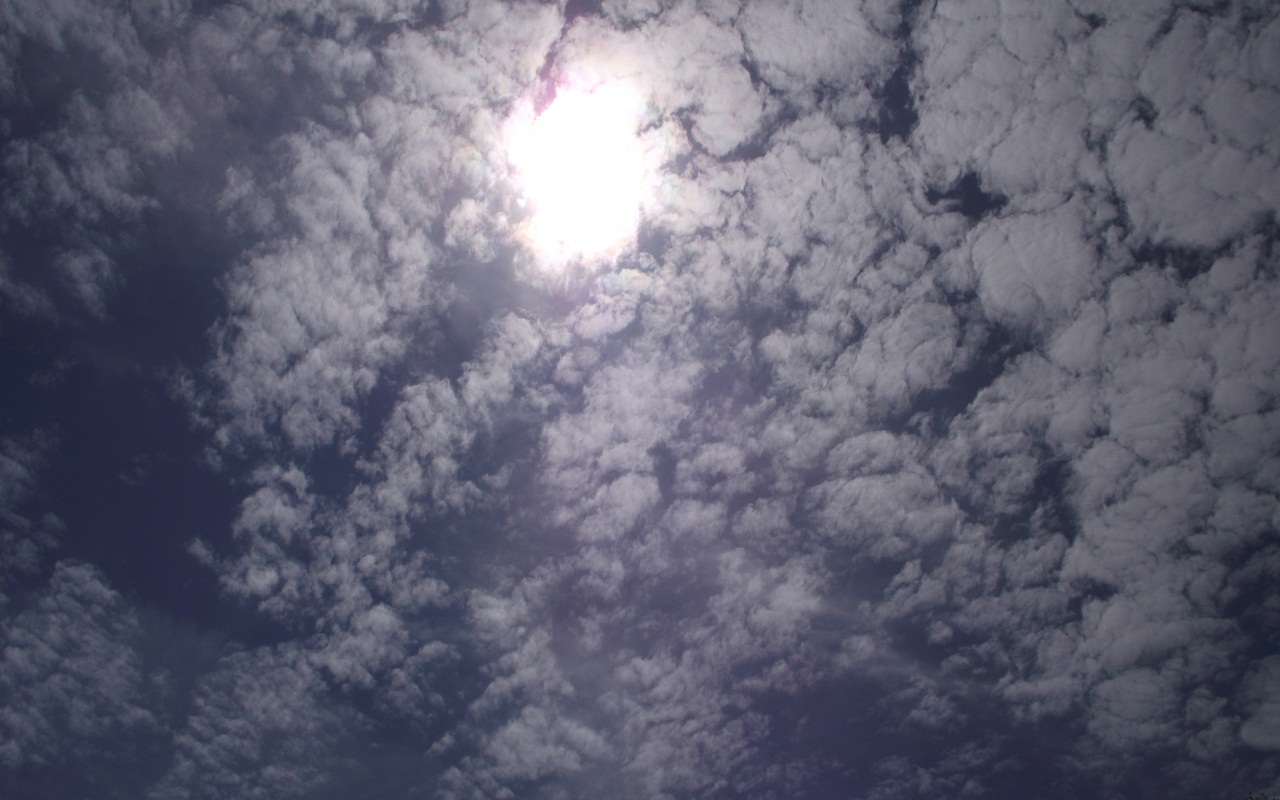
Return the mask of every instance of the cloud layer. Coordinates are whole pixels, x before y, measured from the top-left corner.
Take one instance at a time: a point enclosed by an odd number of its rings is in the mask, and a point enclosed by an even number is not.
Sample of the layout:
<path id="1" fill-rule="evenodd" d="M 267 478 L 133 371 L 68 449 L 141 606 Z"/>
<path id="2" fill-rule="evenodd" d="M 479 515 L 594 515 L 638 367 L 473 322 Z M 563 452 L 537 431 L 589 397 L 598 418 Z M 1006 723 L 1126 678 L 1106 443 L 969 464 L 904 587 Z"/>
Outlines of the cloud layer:
<path id="1" fill-rule="evenodd" d="M 417 794 L 432 797 L 987 797 L 1184 797 L 1280 790 L 1276 583 L 1280 578 L 1280 336 L 1276 214 L 1280 181 L 1280 18 L 1269 4 L 1064 3 L 857 4 L 798 2 L 489 3 L 282 2 L 234 6 L 5 3 L 0 98 L 5 107 L 0 295 L 7 316 L 52 326 L 107 320 L 140 269 L 132 260 L 155 228 L 194 206 L 228 252 L 207 358 L 174 380 L 221 476 L 243 490 L 228 536 L 189 547 L 232 604 L 271 621 L 270 641 L 219 642 L 212 656 L 179 666 L 155 659 L 153 614 L 88 564 L 56 555 L 57 517 L 39 523 L 37 463 L 52 437 L 19 433 L 3 440 L 3 547 L 28 581 L 3 610 L 1 766 L 33 797 L 62 766 L 110 752 L 139 765 L 130 784 L 111 770 L 87 793 L 214 798 Z M 647 99 L 647 141 L 666 155 L 636 249 L 613 263 L 548 277 L 520 242 L 523 210 L 500 141 L 505 116 L 574 72 L 629 82 Z"/>

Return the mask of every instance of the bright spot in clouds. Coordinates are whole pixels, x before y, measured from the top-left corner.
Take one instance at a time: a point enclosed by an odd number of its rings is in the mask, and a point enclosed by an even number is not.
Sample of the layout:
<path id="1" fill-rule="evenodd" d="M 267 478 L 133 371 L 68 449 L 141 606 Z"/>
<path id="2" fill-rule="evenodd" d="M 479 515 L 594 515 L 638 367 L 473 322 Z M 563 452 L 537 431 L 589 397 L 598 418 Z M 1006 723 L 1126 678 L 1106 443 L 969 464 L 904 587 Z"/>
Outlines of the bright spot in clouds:
<path id="1" fill-rule="evenodd" d="M 570 87 L 561 89 L 552 103 L 539 115 L 527 114 L 513 122 L 508 138 L 510 156 L 531 214 L 526 232 L 529 243 L 541 261 L 552 263 L 579 258 L 591 259 L 608 255 L 634 241 L 647 182 L 644 150 L 638 136 L 642 108 L 638 98 L 621 84 L 587 89 Z"/>

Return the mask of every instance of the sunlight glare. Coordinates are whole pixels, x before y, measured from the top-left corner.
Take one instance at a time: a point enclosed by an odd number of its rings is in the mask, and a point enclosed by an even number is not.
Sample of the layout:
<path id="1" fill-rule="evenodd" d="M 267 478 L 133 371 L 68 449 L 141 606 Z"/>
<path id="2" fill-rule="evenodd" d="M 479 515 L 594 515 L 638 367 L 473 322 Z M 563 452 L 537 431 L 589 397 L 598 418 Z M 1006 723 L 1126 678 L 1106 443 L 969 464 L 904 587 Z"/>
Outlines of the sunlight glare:
<path id="1" fill-rule="evenodd" d="M 511 137 L 510 154 L 531 213 L 527 231 L 529 242 L 540 258 L 554 262 L 580 257 L 590 259 L 605 256 L 635 239 L 645 181 L 644 152 L 637 135 L 642 110 L 637 98 L 620 85 L 562 89 L 543 113 L 517 126 Z"/>

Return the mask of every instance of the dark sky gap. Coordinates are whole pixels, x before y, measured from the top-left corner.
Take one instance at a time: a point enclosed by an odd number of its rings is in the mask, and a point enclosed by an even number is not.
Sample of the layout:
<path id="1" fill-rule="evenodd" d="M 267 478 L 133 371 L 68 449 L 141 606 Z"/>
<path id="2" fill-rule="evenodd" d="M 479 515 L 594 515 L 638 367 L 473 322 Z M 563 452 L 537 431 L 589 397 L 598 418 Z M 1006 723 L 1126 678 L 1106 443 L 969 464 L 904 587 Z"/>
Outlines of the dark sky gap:
<path id="1" fill-rule="evenodd" d="M 949 210 L 960 213 L 975 223 L 989 214 L 997 213 L 1008 204 L 1008 198 L 997 193 L 985 192 L 982 187 L 980 177 L 974 173 L 966 173 L 952 186 L 944 191 L 931 187 L 926 190 L 925 197 L 930 204 L 943 204 Z"/>

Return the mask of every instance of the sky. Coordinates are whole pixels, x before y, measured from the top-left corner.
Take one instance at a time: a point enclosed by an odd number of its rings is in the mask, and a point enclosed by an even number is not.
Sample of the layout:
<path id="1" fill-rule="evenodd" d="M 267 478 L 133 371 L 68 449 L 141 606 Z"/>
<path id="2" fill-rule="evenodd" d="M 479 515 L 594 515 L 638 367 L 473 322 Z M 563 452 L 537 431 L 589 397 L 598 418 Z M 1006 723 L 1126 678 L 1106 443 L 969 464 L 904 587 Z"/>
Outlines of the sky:
<path id="1" fill-rule="evenodd" d="M 923 0 L 260 0 L 0 0 L 0 780 L 5 798 L 253 798 L 594 799 L 1227 798 L 1280 794 L 1280 8 L 1268 1 Z M 549 174 L 514 143 L 545 115 L 575 144 Z M 612 180 L 586 160 L 597 131 L 622 131 L 630 178 Z M 563 195 L 570 174 L 591 173 L 555 227 L 542 224 L 533 173 Z M 594 92 L 634 103 L 626 125 L 555 111 Z M 580 253 L 565 236 L 603 237 L 594 212 L 617 205 L 633 215 L 609 248 Z"/>

